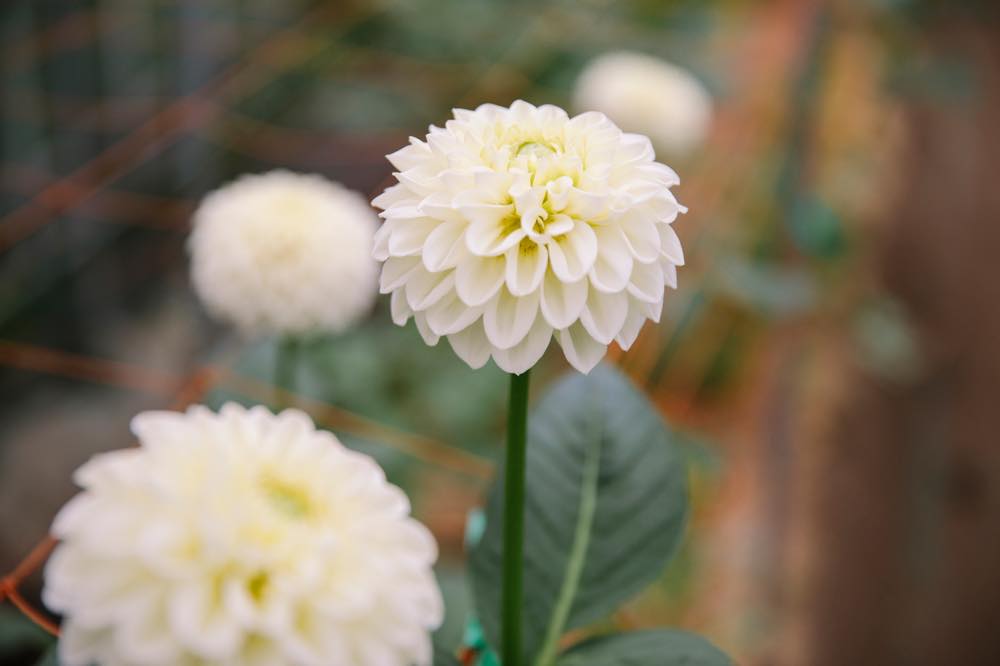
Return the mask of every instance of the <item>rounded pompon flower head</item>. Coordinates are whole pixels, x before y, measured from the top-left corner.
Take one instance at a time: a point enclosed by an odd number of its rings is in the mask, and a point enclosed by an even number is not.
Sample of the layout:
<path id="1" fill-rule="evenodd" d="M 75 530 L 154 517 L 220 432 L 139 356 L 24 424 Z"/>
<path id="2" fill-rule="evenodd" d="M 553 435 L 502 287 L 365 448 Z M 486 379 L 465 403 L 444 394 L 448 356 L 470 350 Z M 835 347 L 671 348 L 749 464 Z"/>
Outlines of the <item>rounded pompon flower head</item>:
<path id="1" fill-rule="evenodd" d="M 709 129 L 712 113 L 712 98 L 703 84 L 690 72 L 669 62 L 644 54 L 629 52 L 614 52 L 600 56 L 589 63 L 578 78 L 574 93 L 574 107 L 580 110 L 595 110 L 605 113 L 625 130 L 647 134 L 657 149 L 671 156 L 679 157 L 688 154 L 702 143 Z"/>
<path id="2" fill-rule="evenodd" d="M 318 175 L 306 175 L 280 170 L 262 174 L 246 175 L 207 195 L 195 212 L 189 246 L 192 263 L 192 281 L 198 295 L 212 316 L 235 324 L 246 333 L 297 334 L 315 332 L 337 332 L 352 326 L 371 309 L 377 294 L 377 266 L 369 254 L 378 219 L 364 197 Z"/>
<path id="3" fill-rule="evenodd" d="M 443 603 L 432 570 L 438 549 L 430 532 L 409 516 L 409 503 L 371 458 L 345 448 L 330 433 L 318 431 L 305 413 L 289 409 L 275 416 L 263 407 L 248 409 L 229 403 L 218 414 L 197 406 L 185 413 L 149 412 L 138 415 L 131 424 L 141 447 L 99 455 L 78 470 L 75 479 L 83 489 L 57 515 L 52 531 L 61 541 L 46 566 L 43 599 L 50 608 L 65 615 L 58 651 L 62 665 L 178 666 L 182 664 L 400 666 L 431 663 L 430 632 L 442 621 Z"/>
<path id="4" fill-rule="evenodd" d="M 683 210 L 669 189 L 680 181 L 672 169 L 655 161 L 650 141 L 644 136 L 624 133 L 601 113 L 589 113 L 570 118 L 561 108 L 516 102 L 509 108 L 487 104 L 473 111 L 457 110 L 444 128 L 432 127 L 425 141 L 412 138 L 409 145 L 389 156 L 398 182 L 373 201 L 386 221 L 376 234 L 374 256 L 382 262 L 381 292 L 391 293 L 392 319 L 401 326 L 412 316 L 425 341 L 432 345 L 445 335 L 456 353 L 475 369 L 491 358 L 506 372 L 521 374 L 538 361 L 554 336 L 572 366 L 586 373 L 600 361 L 612 340 L 627 350 L 646 319 L 659 320 L 665 284 L 676 287 L 676 266 L 684 264 L 681 246 L 671 224 Z"/>

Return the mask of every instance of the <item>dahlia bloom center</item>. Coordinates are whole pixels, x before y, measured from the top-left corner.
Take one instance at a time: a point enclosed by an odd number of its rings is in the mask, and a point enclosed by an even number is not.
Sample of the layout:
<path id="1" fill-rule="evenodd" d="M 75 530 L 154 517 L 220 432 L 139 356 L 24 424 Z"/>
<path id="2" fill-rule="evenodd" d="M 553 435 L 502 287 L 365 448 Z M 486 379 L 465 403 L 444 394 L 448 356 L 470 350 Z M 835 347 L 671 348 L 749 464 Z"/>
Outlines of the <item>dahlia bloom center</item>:
<path id="1" fill-rule="evenodd" d="M 243 221 L 243 235 L 248 247 L 252 249 L 260 266 L 286 266 L 294 268 L 302 255 L 310 251 L 317 228 L 325 222 L 310 212 L 307 205 L 301 198 L 293 195 L 285 195 L 280 201 L 270 202 L 264 215 L 254 215 Z"/>
<path id="2" fill-rule="evenodd" d="M 549 266 L 562 280 L 577 281 L 589 271 L 597 257 L 597 242 L 591 225 L 600 223 L 606 215 L 604 207 L 594 203 L 577 184 L 586 177 L 580 156 L 565 151 L 561 139 L 541 136 L 527 138 L 516 134 L 501 142 L 493 161 L 503 165 L 495 197 L 487 189 L 478 191 L 479 202 L 472 201 L 476 193 L 467 194 L 470 203 L 462 209 L 473 221 L 468 247 L 472 254 L 482 257 L 497 257 L 507 254 L 507 262 L 520 270 L 520 278 L 507 285 L 511 294 L 517 297 L 535 291 Z"/>
<path id="3" fill-rule="evenodd" d="M 292 520 L 299 520 L 307 518 L 314 514 L 315 508 L 307 490 L 301 488 L 294 484 L 269 475 L 264 475 L 260 481 L 260 487 L 269 505 L 282 516 Z"/>

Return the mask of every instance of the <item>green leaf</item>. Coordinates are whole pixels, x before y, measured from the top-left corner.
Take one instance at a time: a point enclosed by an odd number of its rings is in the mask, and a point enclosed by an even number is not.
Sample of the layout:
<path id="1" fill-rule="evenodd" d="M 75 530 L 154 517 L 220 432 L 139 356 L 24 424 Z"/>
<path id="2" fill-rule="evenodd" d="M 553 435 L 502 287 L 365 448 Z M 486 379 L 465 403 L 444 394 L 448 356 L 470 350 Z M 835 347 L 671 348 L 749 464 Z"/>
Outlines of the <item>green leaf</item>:
<path id="1" fill-rule="evenodd" d="M 525 663 L 553 664 L 564 631 L 602 619 L 658 577 L 678 546 L 686 519 L 687 493 L 683 457 L 656 411 L 619 371 L 601 365 L 588 376 L 574 374 L 559 382 L 529 419 L 526 501 L 523 635 Z M 502 545 L 503 483 L 495 484 L 487 506 L 487 524 L 481 543 L 472 552 L 470 564 L 477 611 L 489 643 L 498 646 Z"/>
<path id="2" fill-rule="evenodd" d="M 557 662 L 558 666 L 730 666 L 733 662 L 722 652 L 706 640 L 696 635 L 676 630 L 649 630 L 609 635 L 584 642 L 572 648 Z"/>

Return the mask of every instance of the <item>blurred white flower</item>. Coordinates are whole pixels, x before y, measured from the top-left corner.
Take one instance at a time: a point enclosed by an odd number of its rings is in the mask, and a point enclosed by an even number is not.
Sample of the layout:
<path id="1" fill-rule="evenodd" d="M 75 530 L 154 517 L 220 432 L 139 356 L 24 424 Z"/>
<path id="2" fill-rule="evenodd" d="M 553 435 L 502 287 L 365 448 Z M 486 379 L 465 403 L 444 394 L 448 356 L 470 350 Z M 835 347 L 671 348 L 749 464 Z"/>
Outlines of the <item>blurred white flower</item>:
<path id="1" fill-rule="evenodd" d="M 442 600 L 431 568 L 438 550 L 430 532 L 409 516 L 409 501 L 371 458 L 344 448 L 331 433 L 316 430 L 308 415 L 293 409 L 275 415 L 260 406 L 248 410 L 230 403 L 217 414 L 199 406 L 185 413 L 149 412 L 138 415 L 131 425 L 142 446 L 99 455 L 78 470 L 74 479 L 84 489 L 59 512 L 52 531 L 61 541 L 46 567 L 43 597 L 48 607 L 65 615 L 58 656 L 64 665 L 176 666 L 181 664 L 406 666 L 431 662 L 429 631 L 442 622 Z"/>
<path id="2" fill-rule="evenodd" d="M 364 197 L 318 175 L 304 175 L 280 170 L 258 175 L 246 175 L 206 196 L 195 213 L 189 246 L 192 262 L 192 278 L 197 294 L 212 315 L 233 323 L 246 333 L 301 333 L 345 330 L 369 311 L 376 296 L 377 265 L 370 258 L 370 248 L 378 220 Z"/>
<path id="3" fill-rule="evenodd" d="M 669 189 L 680 181 L 672 169 L 656 162 L 648 138 L 622 132 L 601 113 L 586 113 L 571 119 L 561 108 L 517 102 L 508 108 L 485 104 L 474 111 L 456 110 L 444 128 L 431 127 L 425 142 L 411 137 L 410 145 L 389 156 L 399 182 L 373 201 L 386 221 L 376 234 L 374 257 L 383 262 L 381 292 L 392 293 L 393 320 L 402 326 L 412 315 L 425 341 L 432 345 L 445 335 L 457 354 L 475 369 L 492 357 L 500 368 L 511 373 L 523 373 L 539 361 L 554 334 L 570 364 L 585 373 L 597 364 L 613 339 L 627 350 L 646 319 L 659 320 L 665 283 L 676 287 L 676 266 L 684 264 L 680 244 L 671 224 L 682 208 Z"/>
<path id="4" fill-rule="evenodd" d="M 712 98 L 703 84 L 690 72 L 673 64 L 648 55 L 628 52 L 613 52 L 599 57 L 590 62 L 579 76 L 574 93 L 574 107 L 579 111 L 593 110 L 603 112 L 626 131 L 643 133 L 649 136 L 657 149 L 671 156 L 683 156 L 702 144 L 709 129 L 712 113 Z"/>

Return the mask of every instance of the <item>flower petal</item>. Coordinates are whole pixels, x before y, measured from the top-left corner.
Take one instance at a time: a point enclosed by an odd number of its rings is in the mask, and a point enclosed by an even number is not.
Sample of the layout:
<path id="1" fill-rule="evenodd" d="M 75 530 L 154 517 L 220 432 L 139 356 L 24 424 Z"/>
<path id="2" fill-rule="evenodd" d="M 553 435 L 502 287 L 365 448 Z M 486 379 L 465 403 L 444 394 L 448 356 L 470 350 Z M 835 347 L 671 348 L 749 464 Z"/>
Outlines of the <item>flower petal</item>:
<path id="1" fill-rule="evenodd" d="M 560 237 L 552 240 L 548 243 L 549 255 L 553 271 L 562 280 L 566 282 L 576 282 L 585 276 L 594 266 L 598 253 L 598 239 L 592 227 L 584 222 L 577 221 L 572 230 Z"/>
<path id="2" fill-rule="evenodd" d="M 654 179 L 662 185 L 668 188 L 680 184 L 680 179 L 676 172 L 666 165 L 656 162 L 640 165 L 638 168 L 644 175 Z"/>
<path id="3" fill-rule="evenodd" d="M 518 245 L 507 251 L 506 258 L 506 284 L 509 291 L 516 296 L 524 296 L 539 289 L 548 264 L 548 253 L 546 247 L 527 240 L 523 240 Z"/>
<path id="4" fill-rule="evenodd" d="M 611 202 L 611 196 L 579 189 L 574 187 L 570 190 L 565 210 L 571 217 L 587 222 L 600 221 L 605 217 Z"/>
<path id="5" fill-rule="evenodd" d="M 469 257 L 460 263 L 455 270 L 455 288 L 459 298 L 469 306 L 477 306 L 482 305 L 494 297 L 504 280 L 506 260 L 504 256 L 495 257 Z"/>
<path id="6" fill-rule="evenodd" d="M 464 202 L 465 197 L 460 197 L 461 203 L 458 204 L 458 210 L 471 225 L 482 225 L 486 227 L 498 226 L 506 218 L 514 216 L 514 207 L 510 204 L 499 204 L 478 202 Z"/>
<path id="7" fill-rule="evenodd" d="M 478 256 L 494 256 L 502 254 L 515 245 L 526 235 L 521 226 L 520 219 L 508 214 L 511 206 L 496 206 L 482 205 L 480 206 L 462 206 L 463 213 L 470 210 L 498 209 L 483 214 L 477 218 L 470 217 L 471 221 L 465 235 L 466 245 L 470 252 Z"/>
<path id="8" fill-rule="evenodd" d="M 591 283 L 597 290 L 609 293 L 620 292 L 626 288 L 632 271 L 633 259 L 631 251 L 622 231 L 615 225 L 606 225 L 596 228 L 598 251 L 597 258 L 589 274 Z"/>
<path id="9" fill-rule="evenodd" d="M 658 258 L 660 253 L 660 237 L 655 224 L 652 220 L 637 214 L 622 216 L 620 225 L 633 256 L 641 262 L 648 263 Z"/>
<path id="10" fill-rule="evenodd" d="M 418 166 L 431 156 L 431 152 L 427 144 L 414 137 L 410 137 L 408 145 L 386 156 L 389 161 L 397 170 L 404 171 Z"/>
<path id="11" fill-rule="evenodd" d="M 568 362 L 580 372 L 586 374 L 596 366 L 604 356 L 607 350 L 607 346 L 598 342 L 591 337 L 579 323 L 558 332 L 558 341 Z"/>
<path id="12" fill-rule="evenodd" d="M 372 256 L 376 261 L 383 262 L 387 260 L 390 256 L 388 244 L 392 229 L 390 222 L 385 222 L 377 229 L 374 235 L 373 240 Z"/>
<path id="13" fill-rule="evenodd" d="M 391 186 L 376 198 L 372 200 L 371 204 L 375 207 L 383 210 L 387 210 L 392 207 L 407 202 L 414 202 L 415 196 L 404 184 L 397 184 Z"/>
<path id="14" fill-rule="evenodd" d="M 427 272 L 421 265 L 407 280 L 405 287 L 407 302 L 416 313 L 425 310 L 440 300 L 445 294 L 453 289 L 455 280 L 454 271 L 446 271 L 435 273 Z"/>
<path id="15" fill-rule="evenodd" d="M 461 331 L 448 335 L 448 341 L 455 353 L 474 370 L 480 368 L 489 360 L 492 348 L 486 336 L 481 322 L 477 321 Z"/>
<path id="16" fill-rule="evenodd" d="M 623 351 L 627 351 L 635 341 L 647 319 L 642 310 L 635 302 L 630 303 L 628 314 L 623 327 L 616 337 L 615 340 Z"/>
<path id="17" fill-rule="evenodd" d="M 546 221 L 545 226 L 545 233 L 550 237 L 556 237 L 561 236 L 573 230 L 576 221 L 567 215 L 561 213 L 549 217 Z"/>
<path id="18" fill-rule="evenodd" d="M 573 181 L 569 176 L 562 176 L 547 183 L 545 187 L 550 210 L 558 212 L 564 210 L 568 204 Z"/>
<path id="19" fill-rule="evenodd" d="M 468 307 L 453 291 L 428 309 L 425 313 L 428 326 L 436 335 L 447 335 L 455 333 L 467 327 L 481 316 L 483 310 L 482 306 L 476 307 Z"/>
<path id="20" fill-rule="evenodd" d="M 474 179 L 476 190 L 476 197 L 479 201 L 487 203 L 501 203 L 506 197 L 513 179 L 510 173 L 498 172 L 491 169 L 481 167 L 475 170 Z"/>
<path id="21" fill-rule="evenodd" d="M 167 610 L 170 627 L 184 644 L 204 658 L 224 660 L 232 658 L 236 654 L 243 636 L 243 631 L 235 619 L 223 613 L 214 601 L 211 588 L 196 581 L 180 585 L 171 592 Z"/>
<path id="22" fill-rule="evenodd" d="M 380 293 L 386 294 L 391 292 L 404 285 L 413 273 L 422 267 L 419 257 L 390 257 L 383 265 L 380 280 Z"/>
<path id="23" fill-rule="evenodd" d="M 454 268 L 465 253 L 464 234 L 467 225 L 463 222 L 450 221 L 439 224 L 427 237 L 423 247 L 422 260 L 427 270 L 434 272 Z"/>
<path id="24" fill-rule="evenodd" d="M 461 222 L 465 219 L 463 215 L 455 206 L 450 195 L 446 192 L 436 192 L 422 200 L 418 207 L 421 215 L 436 219 L 440 221 L 457 221 Z"/>
<path id="25" fill-rule="evenodd" d="M 670 191 L 658 188 L 654 188 L 645 195 L 640 195 L 641 201 L 637 201 L 639 207 L 647 217 L 660 223 L 670 224 L 675 221 L 679 214 L 687 212 L 687 208 L 679 203 Z"/>
<path id="26" fill-rule="evenodd" d="M 414 319 L 417 329 L 425 343 L 429 346 L 435 346 L 439 340 L 439 336 L 430 329 L 426 321 L 424 314 L 419 312 L 414 314 Z"/>
<path id="27" fill-rule="evenodd" d="M 403 326 L 413 314 L 413 312 L 406 300 L 404 288 L 392 292 L 390 299 L 390 307 L 391 317 L 394 323 L 399 326 Z"/>
<path id="28" fill-rule="evenodd" d="M 520 219 L 520 224 L 526 232 L 534 227 L 536 220 L 546 217 L 546 212 L 543 206 L 546 191 L 544 187 L 538 187 L 514 188 L 511 193 L 514 199 L 516 212 Z"/>
<path id="29" fill-rule="evenodd" d="M 637 162 L 646 163 L 651 163 L 655 157 L 655 153 L 649 138 L 641 134 L 629 133 L 622 133 L 618 153 L 616 157 L 619 162 L 626 163 L 633 163 Z"/>
<path id="30" fill-rule="evenodd" d="M 521 341 L 528 333 L 538 314 L 539 292 L 520 297 L 513 296 L 506 288 L 502 288 L 486 307 L 483 316 L 483 323 L 486 336 L 495 347 L 502 349 L 508 349 Z"/>
<path id="31" fill-rule="evenodd" d="M 390 220 L 386 225 L 392 224 L 388 240 L 388 251 L 393 256 L 407 256 L 419 253 L 423 247 L 427 238 L 441 223 L 437 220 L 426 217 L 406 220 Z"/>
<path id="32" fill-rule="evenodd" d="M 662 256 L 668 259 L 677 266 L 683 266 L 685 262 L 682 246 L 678 237 L 672 226 L 665 224 L 657 225 L 660 238 L 660 251 Z"/>
<path id="33" fill-rule="evenodd" d="M 628 288 L 628 292 L 640 300 L 652 303 L 662 299 L 664 288 L 664 277 L 659 262 L 646 264 L 635 262 Z"/>
<path id="34" fill-rule="evenodd" d="M 633 300 L 633 302 L 643 313 L 646 317 L 655 323 L 659 322 L 661 317 L 663 305 L 663 301 L 661 300 L 654 303 L 648 303 L 641 301 Z"/>
<path id="35" fill-rule="evenodd" d="M 494 349 L 492 353 L 495 363 L 504 371 L 513 374 L 521 374 L 532 368 L 543 356 L 549 344 L 553 333 L 552 329 L 542 317 L 536 317 L 532 326 L 525 338 L 519 343 L 509 349 Z"/>
<path id="36" fill-rule="evenodd" d="M 417 198 L 422 199 L 435 193 L 435 179 L 428 169 L 423 166 L 412 169 L 394 173 L 399 183 L 415 194 Z"/>
<path id="37" fill-rule="evenodd" d="M 678 284 L 677 279 L 677 269 L 675 264 L 665 260 L 661 262 L 661 267 L 664 277 L 664 283 L 673 289 L 676 289 Z"/>
<path id="38" fill-rule="evenodd" d="M 609 344 L 622 329 L 628 312 L 629 299 L 627 293 L 607 294 L 595 290 L 589 294 L 586 306 L 580 316 L 580 322 L 595 340 L 605 345 Z"/>
<path id="39" fill-rule="evenodd" d="M 543 316 L 552 327 L 558 330 L 569 326 L 578 319 L 586 303 L 589 287 L 586 279 L 582 279 L 572 283 L 567 283 L 560 280 L 551 271 L 547 271 L 544 277 L 542 285 L 540 305 Z"/>

